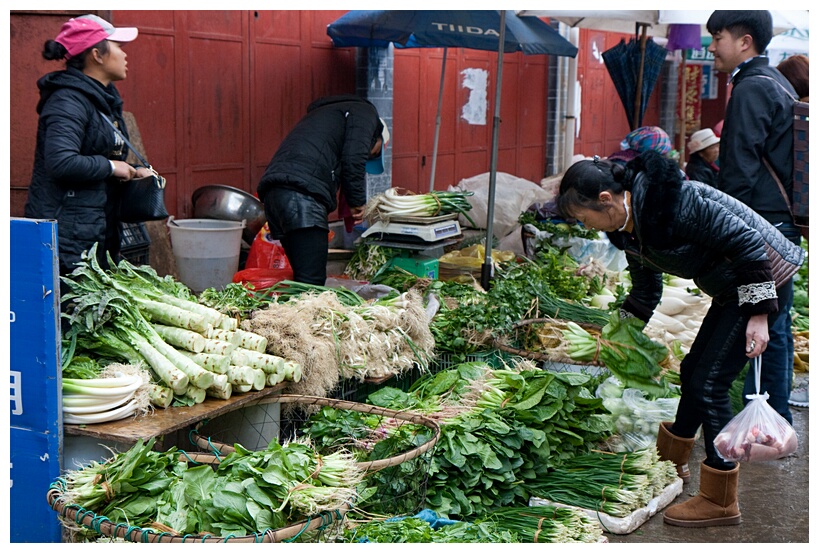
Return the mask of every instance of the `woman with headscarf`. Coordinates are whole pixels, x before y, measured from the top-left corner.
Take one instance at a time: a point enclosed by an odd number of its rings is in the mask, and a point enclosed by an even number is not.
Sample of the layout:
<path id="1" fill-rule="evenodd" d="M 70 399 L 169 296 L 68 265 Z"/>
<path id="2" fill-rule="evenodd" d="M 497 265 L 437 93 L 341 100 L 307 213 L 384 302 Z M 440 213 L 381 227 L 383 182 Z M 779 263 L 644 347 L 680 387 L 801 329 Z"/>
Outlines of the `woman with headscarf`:
<path id="1" fill-rule="evenodd" d="M 644 126 L 628 133 L 620 145 L 620 150 L 609 155 L 608 160 L 624 164 L 634 159 L 639 155 L 647 151 L 654 151 L 663 155 L 667 155 L 672 151 L 671 141 L 668 135 L 662 128 L 655 126 Z"/>

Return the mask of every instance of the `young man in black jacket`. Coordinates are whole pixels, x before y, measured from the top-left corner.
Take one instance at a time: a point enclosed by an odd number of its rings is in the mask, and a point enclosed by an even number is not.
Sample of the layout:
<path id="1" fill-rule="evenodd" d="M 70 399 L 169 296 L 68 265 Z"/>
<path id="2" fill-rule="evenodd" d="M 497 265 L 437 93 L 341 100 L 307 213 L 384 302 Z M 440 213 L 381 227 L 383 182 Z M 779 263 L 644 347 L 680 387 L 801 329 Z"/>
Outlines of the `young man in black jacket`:
<path id="1" fill-rule="evenodd" d="M 792 196 L 793 156 L 793 100 L 795 92 L 785 77 L 763 55 L 773 35 L 773 24 L 770 12 L 762 10 L 732 11 L 713 11 L 706 25 L 713 41 L 708 49 L 714 56 L 716 70 L 730 74 L 731 94 L 726 110 L 720 144 L 718 188 L 746 204 L 771 223 L 797 246 L 801 240 L 800 232 L 794 224 L 789 208 L 771 171 L 775 171 L 787 194 Z M 769 321 L 770 342 L 762 358 L 761 392 L 769 393 L 768 403 L 790 423 L 792 418 L 788 405 L 793 375 L 793 357 L 794 351 L 790 312 L 793 298 L 793 282 L 789 280 L 776 291 L 780 297 L 788 299 L 783 309 Z M 744 393 L 756 393 L 753 371 L 749 371 Z"/>
<path id="2" fill-rule="evenodd" d="M 272 237 L 280 240 L 294 273 L 294 281 L 324 286 L 326 279 L 326 267 L 328 256 L 328 215 L 338 208 L 338 195 L 340 191 L 350 209 L 355 222 L 361 222 L 367 199 L 366 173 L 383 174 L 383 151 L 389 139 L 389 131 L 372 103 L 353 94 L 318 99 L 309 105 L 306 114 L 286 136 L 267 167 L 257 188 L 258 196 L 265 204 L 265 211 Z"/>

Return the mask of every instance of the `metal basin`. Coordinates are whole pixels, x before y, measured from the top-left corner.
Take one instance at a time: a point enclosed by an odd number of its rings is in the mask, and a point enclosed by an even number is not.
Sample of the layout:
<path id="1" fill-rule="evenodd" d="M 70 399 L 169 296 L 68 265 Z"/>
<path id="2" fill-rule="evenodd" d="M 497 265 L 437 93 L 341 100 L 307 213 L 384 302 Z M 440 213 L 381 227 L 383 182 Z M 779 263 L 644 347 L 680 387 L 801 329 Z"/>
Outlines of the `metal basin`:
<path id="1" fill-rule="evenodd" d="M 241 237 L 250 245 L 266 222 L 263 203 L 254 196 L 240 189 L 231 186 L 219 184 L 206 185 L 195 190 L 192 195 L 192 200 L 195 218 L 205 218 L 235 221 L 247 221 Z"/>

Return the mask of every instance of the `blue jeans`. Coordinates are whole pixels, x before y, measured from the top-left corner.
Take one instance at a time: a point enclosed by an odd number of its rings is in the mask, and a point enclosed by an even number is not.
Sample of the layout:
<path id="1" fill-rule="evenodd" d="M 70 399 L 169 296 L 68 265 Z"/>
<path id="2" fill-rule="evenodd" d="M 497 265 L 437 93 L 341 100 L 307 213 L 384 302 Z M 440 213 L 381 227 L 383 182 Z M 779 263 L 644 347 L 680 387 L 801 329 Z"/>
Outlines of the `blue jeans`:
<path id="1" fill-rule="evenodd" d="M 761 393 L 767 392 L 770 396 L 766 402 L 791 424 L 794 424 L 788 402 L 791 391 L 793 375 L 794 342 L 792 330 L 793 281 L 789 280 L 777 289 L 779 300 L 779 313 L 769 318 L 769 341 L 766 351 L 762 354 L 760 389 Z M 749 370 L 745 380 L 743 391 L 743 401 L 746 405 L 749 400 L 745 396 L 756 393 L 754 370 Z M 792 242 L 799 245 L 801 240 L 800 232 L 795 226 L 783 224 L 777 228 Z"/>
<path id="2" fill-rule="evenodd" d="M 733 417 L 729 391 L 733 382 L 748 360 L 745 354 L 745 334 L 748 318 L 741 315 L 737 301 L 721 305 L 714 300 L 691 347 L 680 365 L 681 395 L 675 420 L 670 430 L 675 435 L 685 438 L 693 438 L 702 425 L 706 455 L 705 463 L 716 470 L 731 470 L 736 464 L 723 461 L 717 453 L 714 444 L 715 437 Z"/>

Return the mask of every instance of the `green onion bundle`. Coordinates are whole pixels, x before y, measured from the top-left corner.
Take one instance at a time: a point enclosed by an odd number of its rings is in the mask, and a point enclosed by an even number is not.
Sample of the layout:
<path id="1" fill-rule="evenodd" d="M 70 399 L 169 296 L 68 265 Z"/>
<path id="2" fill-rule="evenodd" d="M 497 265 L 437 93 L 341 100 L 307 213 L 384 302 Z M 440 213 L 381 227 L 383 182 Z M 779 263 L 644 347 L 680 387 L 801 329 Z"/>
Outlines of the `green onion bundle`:
<path id="1" fill-rule="evenodd" d="M 533 495 L 559 503 L 602 512 L 617 517 L 626 517 L 634 511 L 645 506 L 664 488 L 676 479 L 676 470 L 671 462 L 659 460 L 656 449 L 650 448 L 633 452 L 619 453 L 597 452 L 573 457 L 538 482 L 527 485 L 528 491 Z"/>
<path id="2" fill-rule="evenodd" d="M 470 191 L 433 191 L 423 194 L 414 194 L 400 195 L 397 188 L 391 188 L 373 198 L 366 206 L 364 217 L 370 223 L 379 220 L 387 221 L 395 217 L 431 217 L 455 213 L 463 215 L 473 227 L 477 227 L 467 213 L 472 207 L 467 198 L 475 193 Z"/>
<path id="3" fill-rule="evenodd" d="M 602 531 L 599 525 L 580 510 L 572 508 L 546 505 L 519 508 L 515 507 L 500 508 L 494 511 L 486 520 L 493 523 L 498 531 L 505 530 L 516 534 L 523 543 L 595 543 L 602 537 Z"/>

